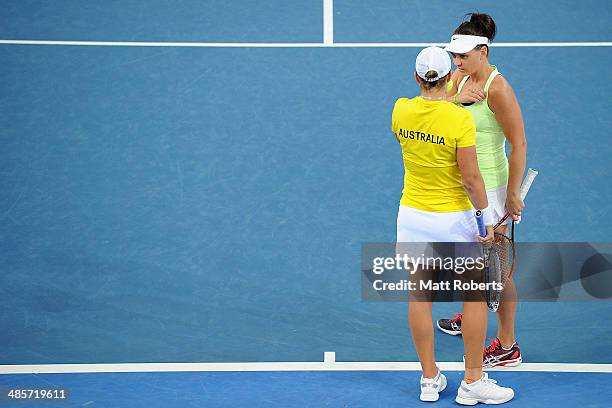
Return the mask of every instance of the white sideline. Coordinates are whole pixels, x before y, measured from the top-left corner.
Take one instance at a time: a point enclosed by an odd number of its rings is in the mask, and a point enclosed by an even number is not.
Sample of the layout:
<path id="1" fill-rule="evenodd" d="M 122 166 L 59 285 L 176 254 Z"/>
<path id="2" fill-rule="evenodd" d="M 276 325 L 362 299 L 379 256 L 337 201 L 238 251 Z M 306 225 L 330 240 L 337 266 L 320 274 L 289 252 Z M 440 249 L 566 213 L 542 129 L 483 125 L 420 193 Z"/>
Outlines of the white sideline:
<path id="1" fill-rule="evenodd" d="M 324 362 L 241 362 L 227 363 L 137 363 L 115 364 L 56 364 L 34 365 L 0 365 L 0 374 L 86 373 L 171 372 L 234 372 L 257 371 L 261 372 L 276 371 L 421 371 L 419 362 L 335 362 L 335 352 L 325 352 Z M 561 372 L 612 373 L 612 364 L 543 363 L 524 363 L 517 367 L 495 368 L 486 371 L 541 372 Z M 438 362 L 438 366 L 444 371 L 463 371 L 463 362 Z"/>
<path id="2" fill-rule="evenodd" d="M 59 46 L 103 46 L 126 47 L 177 47 L 244 48 L 422 48 L 430 46 L 443 46 L 447 43 L 427 43 L 423 42 L 407 43 L 314 43 L 226 43 L 204 42 L 133 42 L 111 41 L 66 41 L 44 40 L 21 40 L 23 39 L 9 40 L 0 40 L 0 44 L 9 45 L 36 45 Z M 532 42 L 516 43 L 494 43 L 491 47 L 608 47 L 612 46 L 612 42 Z"/>

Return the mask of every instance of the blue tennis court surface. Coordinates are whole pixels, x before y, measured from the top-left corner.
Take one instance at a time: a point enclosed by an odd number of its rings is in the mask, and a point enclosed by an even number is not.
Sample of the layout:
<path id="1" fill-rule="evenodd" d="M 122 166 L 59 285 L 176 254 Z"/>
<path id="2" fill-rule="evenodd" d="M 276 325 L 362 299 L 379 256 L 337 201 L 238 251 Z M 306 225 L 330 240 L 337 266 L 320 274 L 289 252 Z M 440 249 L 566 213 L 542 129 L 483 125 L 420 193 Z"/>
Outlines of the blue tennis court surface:
<path id="1" fill-rule="evenodd" d="M 136 406 L 159 407 L 179 406 L 184 407 L 232 407 L 237 406 L 262 407 L 424 407 L 432 404 L 419 402 L 417 393 L 420 373 L 414 372 L 248 372 L 182 373 L 147 373 L 61 374 L 0 376 L 0 387 L 47 387 L 60 386 L 69 389 L 66 402 L 43 402 L 44 406 L 99 407 L 131 407 Z M 520 373 L 496 372 L 490 376 L 518 391 L 515 399 L 503 406 L 512 407 L 530 407 L 535 406 L 546 408 L 580 406 L 592 408 L 608 407 L 612 384 L 609 380 L 610 374 L 594 373 L 544 373 L 524 372 Z M 435 407 L 459 407 L 454 401 L 463 373 L 447 371 L 448 385 Z M 27 406 L 21 401 L 6 406 Z M 561 389 L 561 392 L 545 392 L 552 389 Z"/>
<path id="2" fill-rule="evenodd" d="M 361 302 L 360 252 L 363 242 L 393 242 L 403 171 L 399 148 L 389 129 L 391 109 L 396 98 L 418 93 L 411 73 L 418 48 L 354 47 L 109 47 L 0 44 L 4 75 L 0 76 L 0 191 L 0 297 L 0 365 L 178 362 L 318 362 L 325 351 L 335 351 L 340 361 L 418 361 L 408 333 L 405 304 Z M 491 60 L 512 83 L 523 109 L 528 141 L 528 164 L 541 171 L 516 234 L 519 241 L 610 241 L 612 194 L 609 133 L 612 123 L 606 102 L 612 90 L 604 69 L 612 63 L 610 46 L 568 47 L 492 47 Z M 323 1 L 277 2 L 262 3 L 209 1 L 94 3 L 21 1 L 0 10 L 0 40 L 33 40 L 322 43 L 323 39 Z M 1 386 L 57 384 L 71 389 L 69 406 L 128 406 L 132 392 L 144 406 L 418 406 L 417 372 L 280 372 L 39 374 L 0 375 Z M 498 21 L 498 42 L 611 41 L 610 7 L 606 1 L 511 3 L 418 1 L 353 2 L 336 0 L 333 9 L 335 42 L 446 42 L 464 13 L 477 9 L 490 14 Z M 516 332 L 527 363 L 612 364 L 611 302 L 596 301 L 519 304 Z M 495 376 L 518 391 L 512 406 L 606 407 L 612 396 L 612 373 L 495 372 Z M 462 339 L 436 334 L 438 361 L 461 361 Z M 440 406 L 451 406 L 460 376 L 450 371 L 451 384 Z M 458 312 L 459 304 L 435 305 L 434 319 Z M 495 315 L 489 315 L 489 338 L 496 332 Z"/>
<path id="3" fill-rule="evenodd" d="M 181 0 L 170 2 L 160 0 L 138 1 L 107 0 L 103 3 L 83 2 L 76 0 L 64 0 L 54 3 L 38 0 L 25 0 L 4 5 L 0 18 L 0 38 L 5 39 L 73 40 L 106 41 L 161 41 L 260 42 L 320 42 L 323 25 L 322 15 L 324 2 L 309 0 L 288 3 L 281 0 L 272 0 L 256 5 L 246 0 L 230 2 L 219 0 Z"/>
<path id="4" fill-rule="evenodd" d="M 473 0 L 449 2 L 439 1 L 420 1 L 388 0 L 376 2 L 357 2 L 349 0 L 334 0 L 335 17 L 334 24 L 336 42 L 443 42 L 448 40 L 453 29 L 457 27 L 460 17 L 469 12 L 480 12 L 492 15 L 498 27 L 496 41 L 503 42 L 580 41 L 609 41 L 612 34 L 612 28 L 609 23 L 610 6 L 606 1 L 592 0 L 577 2 L 565 0 L 556 1 L 548 0 L 540 1 L 518 0 L 510 2 L 490 2 L 479 0 Z M 526 57 L 523 64 L 534 65 Z"/>

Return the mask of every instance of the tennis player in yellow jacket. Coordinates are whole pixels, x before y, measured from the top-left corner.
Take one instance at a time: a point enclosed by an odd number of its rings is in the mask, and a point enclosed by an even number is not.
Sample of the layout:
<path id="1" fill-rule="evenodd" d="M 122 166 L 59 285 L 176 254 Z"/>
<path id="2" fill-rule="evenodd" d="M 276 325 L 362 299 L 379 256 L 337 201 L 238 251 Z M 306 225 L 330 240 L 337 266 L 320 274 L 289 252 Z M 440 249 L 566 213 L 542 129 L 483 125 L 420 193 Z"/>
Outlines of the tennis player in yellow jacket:
<path id="1" fill-rule="evenodd" d="M 401 98 L 397 100 L 392 113 L 392 130 L 401 145 L 405 172 L 404 187 L 397 216 L 397 242 L 490 242 L 493 238 L 493 217 L 489 208 L 485 186 L 478 167 L 476 152 L 476 131 L 472 115 L 464 108 L 447 101 L 447 87 L 451 74 L 451 63 L 449 55 L 441 48 L 429 47 L 418 53 L 415 66 L 415 77 L 422 95 L 414 98 Z M 463 334 L 466 368 L 464 378 L 456 398 L 457 403 L 472 405 L 480 402 L 501 404 L 513 398 L 514 393 L 512 389 L 499 386 L 482 372 L 482 352 L 485 339 L 488 306 L 483 302 L 464 302 Z M 424 401 L 437 401 L 440 393 L 446 386 L 446 379 L 435 364 L 433 323 L 431 317 L 432 303 L 423 301 L 409 303 L 409 325 L 422 368 L 420 399 Z M 487 228 L 487 237 L 479 237 L 473 209 L 482 210 Z"/>

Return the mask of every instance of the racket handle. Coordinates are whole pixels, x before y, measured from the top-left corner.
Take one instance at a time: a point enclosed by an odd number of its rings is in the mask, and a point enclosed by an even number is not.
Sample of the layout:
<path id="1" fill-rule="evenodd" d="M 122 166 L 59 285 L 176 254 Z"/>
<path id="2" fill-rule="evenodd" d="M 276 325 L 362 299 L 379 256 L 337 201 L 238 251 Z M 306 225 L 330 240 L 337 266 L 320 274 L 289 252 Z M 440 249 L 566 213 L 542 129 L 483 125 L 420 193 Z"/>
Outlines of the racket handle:
<path id="1" fill-rule="evenodd" d="M 478 228 L 479 235 L 484 238 L 487 234 L 486 227 L 484 221 L 484 216 L 482 211 L 478 209 L 475 213 L 475 216 Z"/>
<path id="2" fill-rule="evenodd" d="M 538 174 L 538 173 L 535 169 L 529 168 L 526 176 L 521 185 L 520 190 L 520 195 L 522 200 L 524 200 L 535 178 Z"/>

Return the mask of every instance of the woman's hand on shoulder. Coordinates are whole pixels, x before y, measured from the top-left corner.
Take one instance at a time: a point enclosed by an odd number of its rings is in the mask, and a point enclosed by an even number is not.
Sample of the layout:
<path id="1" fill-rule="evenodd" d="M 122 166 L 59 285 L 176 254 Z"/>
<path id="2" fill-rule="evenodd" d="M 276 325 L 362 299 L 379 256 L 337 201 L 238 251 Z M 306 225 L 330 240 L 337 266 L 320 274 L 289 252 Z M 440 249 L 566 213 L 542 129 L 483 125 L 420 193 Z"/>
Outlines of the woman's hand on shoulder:
<path id="1" fill-rule="evenodd" d="M 480 101 L 484 100 L 486 96 L 484 90 L 480 88 L 474 87 L 468 87 L 464 86 L 459 94 L 456 94 L 455 101 L 463 104 L 480 102 Z"/>
<path id="2" fill-rule="evenodd" d="M 460 93 L 458 93 L 458 87 L 460 83 L 466 75 L 462 74 L 458 71 L 456 71 L 452 74 L 451 78 L 453 82 L 452 97 L 453 95 L 453 102 L 458 103 L 469 104 L 478 102 L 484 100 L 486 96 L 483 89 L 464 85 Z"/>

